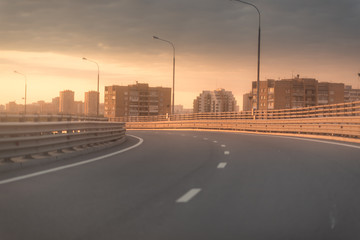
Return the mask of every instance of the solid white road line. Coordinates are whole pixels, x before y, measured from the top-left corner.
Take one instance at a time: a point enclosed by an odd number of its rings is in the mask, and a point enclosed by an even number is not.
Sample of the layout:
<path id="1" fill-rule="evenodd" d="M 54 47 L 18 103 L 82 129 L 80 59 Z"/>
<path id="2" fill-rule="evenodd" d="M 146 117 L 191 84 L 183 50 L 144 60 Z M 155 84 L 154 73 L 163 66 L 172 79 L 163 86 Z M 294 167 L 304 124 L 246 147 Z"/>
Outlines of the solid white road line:
<path id="1" fill-rule="evenodd" d="M 143 143 L 143 139 L 139 137 L 131 135 L 127 135 L 138 139 L 139 141 L 138 143 L 134 145 L 116 152 L 115 152 L 98 157 L 79 162 L 63 166 L 50 169 L 21 176 L 8 179 L 7 179 L 0 181 L 0 185 L 25 179 L 45 174 L 62 170 L 86 164 L 104 159 L 124 152 L 137 147 Z"/>
<path id="2" fill-rule="evenodd" d="M 226 155 L 229 155 L 231 153 L 228 151 L 224 151 L 225 156 Z"/>
<path id="3" fill-rule="evenodd" d="M 223 148 L 227 146 L 223 144 L 223 145 L 220 146 L 223 147 Z"/>
<path id="4" fill-rule="evenodd" d="M 226 162 L 222 162 L 218 164 L 217 168 L 221 168 L 219 169 L 226 168 L 224 167 L 228 164 Z"/>
<path id="5" fill-rule="evenodd" d="M 315 142 L 329 144 L 336 145 L 353 148 L 360 149 L 360 147 L 359 145 L 355 145 L 338 142 L 334 142 L 337 141 L 335 139 L 333 143 L 332 141 L 323 140 L 319 140 L 311 138 L 307 138 L 306 136 L 302 137 L 298 137 L 294 136 L 294 137 L 289 136 L 275 135 L 256 134 L 248 133 L 241 133 L 242 135 L 257 136 L 255 135 L 259 136 L 264 137 L 262 136 L 270 137 L 281 138 L 285 138 L 297 140 Z"/>
<path id="6" fill-rule="evenodd" d="M 308 141 L 321 143 L 337 145 L 347 147 L 353 148 L 360 149 L 360 146 L 348 144 L 341 143 L 337 142 L 333 142 L 324 140 L 320 140 L 305 138 L 296 137 L 280 136 L 273 136 L 275 137 L 279 137 L 293 139 L 305 141 Z"/>
<path id="7" fill-rule="evenodd" d="M 201 190 L 200 188 L 194 188 L 190 190 L 181 197 L 175 202 L 180 203 L 185 203 L 191 200 L 194 196 L 198 194 Z"/>

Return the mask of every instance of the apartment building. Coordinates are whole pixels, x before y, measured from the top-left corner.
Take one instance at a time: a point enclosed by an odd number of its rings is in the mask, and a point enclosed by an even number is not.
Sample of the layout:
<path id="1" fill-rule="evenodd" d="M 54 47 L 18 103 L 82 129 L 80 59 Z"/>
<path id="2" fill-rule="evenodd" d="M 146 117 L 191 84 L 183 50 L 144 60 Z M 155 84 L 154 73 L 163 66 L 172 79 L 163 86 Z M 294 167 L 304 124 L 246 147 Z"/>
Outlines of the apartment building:
<path id="1" fill-rule="evenodd" d="M 22 104 L 18 104 L 14 101 L 12 101 L 6 104 L 6 112 L 9 113 L 24 113 L 24 105 Z"/>
<path id="2" fill-rule="evenodd" d="M 344 102 L 349 102 L 360 101 L 360 89 L 353 89 L 351 85 L 347 85 L 345 86 L 344 95 Z"/>
<path id="3" fill-rule="evenodd" d="M 207 112 L 230 112 L 235 111 L 237 110 L 236 105 L 236 101 L 231 91 L 226 91 L 223 89 L 216 89 L 218 90 L 210 91 L 204 91 L 194 100 L 193 105 L 193 109 L 194 113 Z"/>
<path id="4" fill-rule="evenodd" d="M 59 103 L 59 113 L 64 114 L 74 114 L 75 110 L 74 99 L 74 92 L 70 90 L 65 90 L 60 92 Z"/>
<path id="5" fill-rule="evenodd" d="M 52 98 L 52 106 L 53 110 L 52 108 L 52 113 L 57 114 L 59 113 L 59 108 L 60 98 L 58 97 L 54 97 L 56 98 Z"/>
<path id="6" fill-rule="evenodd" d="M 84 114 L 88 116 L 96 116 L 98 112 L 98 108 L 99 98 L 99 93 L 96 91 L 88 91 L 90 92 L 85 92 L 84 110 Z"/>
<path id="7" fill-rule="evenodd" d="M 343 103 L 345 99 L 344 97 L 345 91 L 344 84 L 340 83 L 335 83 L 321 82 L 319 83 L 318 84 L 318 101 L 317 105 L 326 105 L 339 103 Z"/>
<path id="8" fill-rule="evenodd" d="M 243 95 L 243 111 L 251 111 L 249 110 L 253 109 L 253 96 L 252 92 L 244 94 Z"/>
<path id="9" fill-rule="evenodd" d="M 149 87 L 148 84 L 137 83 L 133 85 L 123 86 L 114 85 L 105 87 L 105 94 L 104 113 L 105 117 L 139 116 L 144 116 L 163 115 L 171 113 L 171 88 L 155 87 Z"/>
<path id="10" fill-rule="evenodd" d="M 74 101 L 73 113 L 71 114 L 80 115 L 84 115 L 84 102 L 80 101 Z"/>
<path id="11" fill-rule="evenodd" d="M 307 107 L 319 105 L 334 104 L 344 102 L 344 84 L 340 83 L 335 83 L 319 82 L 315 79 L 311 78 L 302 78 L 298 77 L 291 79 L 260 81 L 259 108 L 261 110 L 284 109 L 291 109 Z M 252 91 L 243 97 L 247 99 L 243 103 L 243 110 L 248 112 L 251 108 L 256 108 L 257 94 L 257 84 L 254 80 L 252 84 Z"/>

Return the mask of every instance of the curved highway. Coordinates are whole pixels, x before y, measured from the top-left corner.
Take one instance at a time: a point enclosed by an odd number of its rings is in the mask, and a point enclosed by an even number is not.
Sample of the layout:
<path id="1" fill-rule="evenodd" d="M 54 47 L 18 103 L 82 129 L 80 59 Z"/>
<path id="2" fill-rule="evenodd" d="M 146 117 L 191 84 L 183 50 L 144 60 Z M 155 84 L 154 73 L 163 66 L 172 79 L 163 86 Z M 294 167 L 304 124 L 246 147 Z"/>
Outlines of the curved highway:
<path id="1" fill-rule="evenodd" d="M 255 134 L 184 131 L 128 131 L 128 139 L 123 145 L 63 161 L 0 174 L 0 240 L 17 239 L 119 239 L 123 240 L 144 239 L 148 240 L 213 239 L 278 239 L 360 239 L 360 145 L 318 140 Z"/>

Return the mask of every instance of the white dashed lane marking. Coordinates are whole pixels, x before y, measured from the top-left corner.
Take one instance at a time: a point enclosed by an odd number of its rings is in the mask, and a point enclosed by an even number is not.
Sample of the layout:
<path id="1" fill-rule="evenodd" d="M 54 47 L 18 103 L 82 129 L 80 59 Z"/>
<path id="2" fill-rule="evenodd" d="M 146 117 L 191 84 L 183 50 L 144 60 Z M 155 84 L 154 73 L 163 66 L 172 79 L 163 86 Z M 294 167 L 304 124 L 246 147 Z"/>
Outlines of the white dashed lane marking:
<path id="1" fill-rule="evenodd" d="M 224 155 L 229 155 L 231 153 L 228 151 L 224 151 Z"/>
<path id="2" fill-rule="evenodd" d="M 189 201 L 202 190 L 199 188 L 194 188 L 190 190 L 181 197 L 175 202 L 179 203 L 185 203 Z"/>
<path id="3" fill-rule="evenodd" d="M 208 140 L 208 138 L 203 138 L 203 140 Z"/>
<path id="4" fill-rule="evenodd" d="M 227 146 L 223 144 L 220 146 L 223 147 L 223 148 Z"/>
<path id="5" fill-rule="evenodd" d="M 217 168 L 223 169 L 223 167 L 224 169 L 227 164 L 226 162 L 222 162 L 218 164 Z"/>
<path id="6" fill-rule="evenodd" d="M 215 141 L 212 142 L 217 143 L 216 139 Z"/>

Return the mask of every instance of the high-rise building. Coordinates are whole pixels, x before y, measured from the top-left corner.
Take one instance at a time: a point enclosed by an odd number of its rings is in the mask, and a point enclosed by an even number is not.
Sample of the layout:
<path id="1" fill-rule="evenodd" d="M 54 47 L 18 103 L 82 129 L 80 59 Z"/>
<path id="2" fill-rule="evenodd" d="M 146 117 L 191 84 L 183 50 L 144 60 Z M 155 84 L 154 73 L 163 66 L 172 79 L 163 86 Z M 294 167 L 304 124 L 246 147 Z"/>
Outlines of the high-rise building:
<path id="1" fill-rule="evenodd" d="M 259 110 L 286 109 L 292 109 L 320 105 L 342 103 L 344 102 L 344 84 L 340 83 L 335 83 L 319 82 L 315 79 L 311 78 L 300 78 L 298 75 L 296 78 L 279 80 L 278 81 L 272 80 L 260 81 Z M 244 101 L 243 110 L 251 110 L 251 106 L 256 109 L 257 93 L 257 84 L 254 80 L 252 84 L 252 92 L 248 94 L 250 103 Z"/>
<path id="2" fill-rule="evenodd" d="M 259 106 L 260 110 L 282 109 L 291 108 L 300 108 L 317 105 L 317 80 L 309 78 L 297 78 L 291 79 L 286 79 L 278 81 L 272 80 L 260 81 L 260 102 Z M 256 82 L 253 82 L 253 102 L 256 107 Z"/>
<path id="3" fill-rule="evenodd" d="M 88 91 L 90 92 L 85 92 L 84 110 L 84 114 L 88 116 L 95 116 L 97 115 L 97 111 L 99 94 L 97 91 Z"/>
<path id="4" fill-rule="evenodd" d="M 277 81 L 272 80 L 273 84 L 269 98 L 270 102 L 267 102 L 264 96 L 263 103 L 260 107 L 260 109 L 269 109 L 300 108 L 313 106 L 317 106 L 317 86 L 318 80 L 311 78 L 301 78 L 297 77 L 293 79 L 286 79 Z M 262 89 L 260 83 L 260 91 L 266 92 L 268 89 Z"/>
<path id="5" fill-rule="evenodd" d="M 344 92 L 345 94 L 344 88 L 344 84 L 340 83 L 319 82 L 318 85 L 318 92 L 317 105 L 326 105 L 339 103 L 343 103 L 344 101 Z"/>
<path id="6" fill-rule="evenodd" d="M 231 91 L 226 91 L 223 89 L 218 89 L 214 91 L 204 91 L 194 100 L 193 105 L 193 109 L 194 113 L 207 112 L 229 112 L 236 111 L 236 101 Z"/>
<path id="7" fill-rule="evenodd" d="M 74 92 L 70 90 L 60 91 L 59 104 L 59 113 L 64 114 L 73 114 L 75 113 L 74 100 Z"/>
<path id="8" fill-rule="evenodd" d="M 17 113 L 24 112 L 24 105 L 20 105 L 18 104 L 14 101 L 7 103 L 6 106 L 6 112 L 9 113 Z"/>
<path id="9" fill-rule="evenodd" d="M 42 114 L 49 114 L 53 113 L 53 104 L 51 103 L 46 102 L 42 100 L 32 104 L 29 106 L 33 105 L 37 106 L 36 107 L 33 112 L 35 113 Z M 29 108 L 29 113 L 31 109 L 32 108 Z"/>
<path id="10" fill-rule="evenodd" d="M 243 95 L 243 111 L 248 111 L 252 110 L 253 106 L 253 94 L 251 93 L 247 93 Z"/>
<path id="11" fill-rule="evenodd" d="M 348 85 L 345 86 L 344 95 L 344 100 L 345 102 L 349 102 L 360 101 L 360 89 L 353 89 L 352 86 Z"/>
<path id="12" fill-rule="evenodd" d="M 83 115 L 84 113 L 84 102 L 80 101 L 74 101 L 73 114 L 79 115 Z"/>
<path id="13" fill-rule="evenodd" d="M 123 86 L 112 85 L 114 86 L 105 86 L 105 100 L 104 113 L 105 117 L 139 116 L 144 116 L 163 115 L 171 113 L 171 88 L 155 87 L 151 87 L 147 84 L 137 83 L 133 85 Z"/>
<path id="14" fill-rule="evenodd" d="M 56 114 L 59 113 L 59 104 L 60 98 L 58 97 L 54 97 L 56 98 L 52 98 L 52 106 L 53 110 L 52 108 L 52 113 Z"/>

